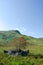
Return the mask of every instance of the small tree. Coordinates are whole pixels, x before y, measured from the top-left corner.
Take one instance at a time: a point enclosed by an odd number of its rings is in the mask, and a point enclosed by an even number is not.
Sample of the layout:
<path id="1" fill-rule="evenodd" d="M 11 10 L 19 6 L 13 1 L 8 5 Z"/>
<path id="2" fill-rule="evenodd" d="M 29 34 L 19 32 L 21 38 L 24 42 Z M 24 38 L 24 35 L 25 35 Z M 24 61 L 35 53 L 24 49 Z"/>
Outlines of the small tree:
<path id="1" fill-rule="evenodd" d="M 17 48 L 15 49 L 22 49 L 26 47 L 27 45 L 26 41 L 24 37 L 18 37 L 20 38 L 16 38 L 12 40 L 11 44 Z"/>
<path id="2" fill-rule="evenodd" d="M 19 39 L 18 37 L 18 42 L 19 40 L 18 44 L 18 48 L 21 49 L 26 47 L 26 41 L 24 37 L 20 37 Z"/>

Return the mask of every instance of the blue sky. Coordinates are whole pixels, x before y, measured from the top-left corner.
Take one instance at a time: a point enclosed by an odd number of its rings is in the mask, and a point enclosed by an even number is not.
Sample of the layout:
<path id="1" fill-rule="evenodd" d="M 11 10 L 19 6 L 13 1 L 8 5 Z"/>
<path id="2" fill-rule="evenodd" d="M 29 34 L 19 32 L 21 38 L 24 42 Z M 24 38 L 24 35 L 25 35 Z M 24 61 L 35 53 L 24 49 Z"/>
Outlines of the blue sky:
<path id="1" fill-rule="evenodd" d="M 21 33 L 29 36 L 38 37 L 43 37 L 43 0 L 0 0 L 0 30 L 16 30 L 16 29 L 20 31 Z"/>

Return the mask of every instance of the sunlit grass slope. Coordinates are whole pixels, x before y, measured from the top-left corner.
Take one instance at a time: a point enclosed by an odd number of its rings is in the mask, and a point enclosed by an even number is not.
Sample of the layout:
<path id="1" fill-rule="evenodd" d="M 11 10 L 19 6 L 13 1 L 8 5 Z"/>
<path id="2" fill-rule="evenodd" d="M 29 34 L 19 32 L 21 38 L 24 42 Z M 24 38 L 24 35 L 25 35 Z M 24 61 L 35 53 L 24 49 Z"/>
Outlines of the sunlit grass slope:
<path id="1" fill-rule="evenodd" d="M 23 36 L 25 38 L 29 45 L 38 45 L 42 46 L 43 44 L 43 38 L 36 38 L 29 36 L 23 35 L 17 30 L 12 30 L 8 31 L 0 31 L 0 46 L 4 46 L 5 45 L 6 47 L 6 43 L 7 44 L 15 38 Z"/>

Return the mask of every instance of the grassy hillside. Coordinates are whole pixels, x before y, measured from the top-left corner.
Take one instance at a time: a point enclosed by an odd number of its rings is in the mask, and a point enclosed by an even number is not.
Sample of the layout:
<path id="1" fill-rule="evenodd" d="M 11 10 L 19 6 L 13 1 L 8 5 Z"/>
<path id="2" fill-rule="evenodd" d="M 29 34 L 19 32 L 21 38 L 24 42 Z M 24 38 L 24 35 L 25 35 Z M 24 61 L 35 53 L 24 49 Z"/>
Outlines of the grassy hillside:
<path id="1" fill-rule="evenodd" d="M 8 31 L 0 31 L 0 65 L 3 65 L 1 64 L 6 65 L 43 65 L 43 56 L 42 58 L 43 54 L 43 38 L 35 38 L 30 36 L 22 35 L 19 31 L 15 30 L 12 30 Z M 20 55 L 11 55 L 5 54 L 4 55 L 3 50 L 8 50 L 8 51 L 12 49 L 16 49 L 15 48 L 15 45 L 17 49 L 17 47 L 21 47 L 20 48 L 25 46 L 27 47 L 22 50 L 27 50 L 28 49 L 29 50 L 29 54 L 28 55 L 24 57 Z M 27 45 L 25 45 L 26 42 Z M 38 58 L 37 56 L 38 54 Z M 18 45 L 19 44 L 21 45 Z M 41 56 L 41 57 L 40 58 L 40 56 Z M 36 57 L 37 57 L 37 58 L 36 59 Z"/>
<path id="2" fill-rule="evenodd" d="M 10 31 L 0 31 L 0 48 L 2 50 L 2 49 L 11 49 L 11 48 L 15 48 L 15 44 L 18 45 L 18 43 L 21 43 L 19 42 L 20 40 L 19 38 L 24 37 L 27 43 L 26 49 L 29 49 L 30 50 L 30 52 L 37 54 L 39 53 L 39 54 L 43 54 L 43 38 L 35 38 L 30 36 L 22 35 L 18 30 L 10 30 Z M 23 42 L 23 41 L 22 41 Z M 23 44 L 23 43 L 22 43 Z M 6 48 L 7 47 L 7 48 Z M 37 53 L 36 53 L 37 52 Z"/>
<path id="3" fill-rule="evenodd" d="M 13 38 L 20 37 L 21 35 L 21 33 L 19 31 L 15 30 L 11 30 L 9 31 L 0 31 L 0 46 L 1 46 L 8 44 L 11 40 L 12 42 Z"/>
<path id="4" fill-rule="evenodd" d="M 29 44 L 32 45 L 38 45 L 42 46 L 43 44 L 43 38 L 36 38 L 29 36 L 24 35 L 24 37 Z"/>
<path id="5" fill-rule="evenodd" d="M 23 35 L 17 30 L 12 30 L 8 31 L 0 31 L 0 46 L 4 45 L 3 46 L 5 45 L 6 47 L 6 43 L 7 44 L 13 40 L 13 39 L 23 36 L 25 38 L 29 45 L 38 45 L 42 46 L 43 44 L 43 38 L 36 38 L 29 36 Z"/>

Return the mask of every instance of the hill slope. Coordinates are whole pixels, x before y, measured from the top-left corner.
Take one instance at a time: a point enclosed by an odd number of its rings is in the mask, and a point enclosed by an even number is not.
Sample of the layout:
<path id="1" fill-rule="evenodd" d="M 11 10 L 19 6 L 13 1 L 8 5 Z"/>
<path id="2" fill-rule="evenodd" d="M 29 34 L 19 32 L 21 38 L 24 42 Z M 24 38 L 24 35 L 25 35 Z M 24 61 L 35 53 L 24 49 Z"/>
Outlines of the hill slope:
<path id="1" fill-rule="evenodd" d="M 17 30 L 11 30 L 9 31 L 0 31 L 0 46 L 6 46 L 6 44 L 7 44 L 12 41 L 12 40 L 22 36 L 26 39 L 26 43 L 27 41 L 29 45 L 43 45 L 43 38 L 36 38 L 29 36 L 23 35 Z"/>
<path id="2" fill-rule="evenodd" d="M 5 44 L 10 42 L 13 38 L 20 37 L 21 35 L 21 33 L 17 30 L 11 30 L 9 31 L 0 31 L 0 46 L 5 45 Z"/>

